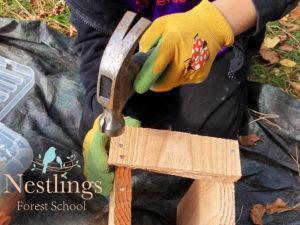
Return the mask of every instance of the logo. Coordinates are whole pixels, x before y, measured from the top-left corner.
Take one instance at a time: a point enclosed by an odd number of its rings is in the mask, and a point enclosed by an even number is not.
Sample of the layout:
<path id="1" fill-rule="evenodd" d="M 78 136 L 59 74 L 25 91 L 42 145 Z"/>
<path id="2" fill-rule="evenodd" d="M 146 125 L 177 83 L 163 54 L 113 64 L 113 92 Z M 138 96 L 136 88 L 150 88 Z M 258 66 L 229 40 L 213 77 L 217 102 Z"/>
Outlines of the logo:
<path id="1" fill-rule="evenodd" d="M 55 147 L 50 147 L 46 152 L 42 158 L 41 154 L 38 155 L 38 159 L 34 160 L 33 162 L 31 171 L 41 171 L 42 174 L 46 174 L 48 172 L 59 174 L 63 174 L 62 175 L 63 178 L 67 179 L 67 175 L 74 167 L 81 168 L 81 166 L 79 163 L 79 159 L 78 161 L 75 154 L 68 156 L 67 157 L 67 161 L 63 161 L 61 157 L 61 156 L 58 155 L 57 150 Z"/>
<path id="2" fill-rule="evenodd" d="M 166 4 L 170 4 L 174 3 L 172 4 L 179 3 L 184 3 L 188 0 L 156 0 L 156 5 L 161 6 L 168 5 Z"/>
<path id="3" fill-rule="evenodd" d="M 82 168 L 75 154 L 71 154 L 70 156 L 64 157 L 58 154 L 58 150 L 54 147 L 50 147 L 45 153 L 43 157 L 39 154 L 37 159 L 33 160 L 31 171 L 35 171 L 43 175 L 47 174 L 47 178 L 42 176 L 40 180 L 27 180 L 23 182 L 24 174 L 3 174 L 6 183 L 5 184 L 4 194 L 9 194 L 15 192 L 22 194 L 24 192 L 29 195 L 32 194 L 42 194 L 46 193 L 55 195 L 56 200 L 49 203 L 30 204 L 23 201 L 19 201 L 17 207 L 17 211 L 44 211 L 48 210 L 55 211 L 86 211 L 86 201 L 91 200 L 94 196 L 94 194 L 102 194 L 102 185 L 101 181 L 85 181 L 81 182 L 74 180 L 67 180 L 67 175 L 71 172 L 73 168 Z M 59 194 L 79 194 L 84 202 L 77 204 L 69 204 L 65 201 L 59 202 Z"/>

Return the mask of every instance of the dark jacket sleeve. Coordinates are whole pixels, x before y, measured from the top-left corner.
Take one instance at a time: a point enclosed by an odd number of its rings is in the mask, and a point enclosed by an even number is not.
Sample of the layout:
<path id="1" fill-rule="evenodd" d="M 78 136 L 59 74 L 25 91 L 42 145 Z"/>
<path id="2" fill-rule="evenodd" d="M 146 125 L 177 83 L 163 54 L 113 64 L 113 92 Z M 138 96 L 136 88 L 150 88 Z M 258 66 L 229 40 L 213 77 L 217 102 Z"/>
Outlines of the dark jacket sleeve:
<path id="1" fill-rule="evenodd" d="M 273 21 L 279 19 L 296 7 L 299 1 L 297 0 L 253 0 L 257 13 L 257 22 L 255 31 L 254 35 L 258 34 L 259 32 L 263 30 L 267 22 Z"/>
<path id="2" fill-rule="evenodd" d="M 83 110 L 83 117 L 81 122 L 80 135 L 83 138 L 92 125 L 97 116 L 101 114 L 103 110 L 99 103 L 97 103 L 96 92 L 99 67 L 102 55 L 104 50 L 113 31 L 127 9 L 126 6 L 117 1 L 93 0 L 68 0 L 67 2 L 71 10 L 71 19 L 72 23 L 76 28 L 78 33 L 74 45 L 75 49 L 79 56 L 80 70 L 80 77 L 85 89 L 85 100 Z"/>
<path id="3" fill-rule="evenodd" d="M 90 104 L 93 110 L 92 103 L 92 99 L 95 95 L 96 91 L 97 79 L 101 57 L 109 39 L 109 35 L 102 32 L 88 25 L 80 19 L 77 18 L 76 15 L 72 14 L 72 20 L 71 18 L 73 24 L 76 28 L 78 33 L 74 43 L 74 47 L 79 56 L 80 70 L 80 75 L 81 81 L 85 89 L 86 93 L 86 97 Z"/>

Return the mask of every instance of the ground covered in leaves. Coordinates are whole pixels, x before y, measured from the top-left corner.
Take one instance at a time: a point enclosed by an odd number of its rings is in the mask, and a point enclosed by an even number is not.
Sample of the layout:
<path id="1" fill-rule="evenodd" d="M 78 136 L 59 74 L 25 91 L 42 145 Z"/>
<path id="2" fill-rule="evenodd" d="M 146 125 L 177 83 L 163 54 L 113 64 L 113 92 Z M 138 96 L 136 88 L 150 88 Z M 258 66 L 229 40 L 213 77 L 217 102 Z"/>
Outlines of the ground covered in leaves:
<path id="1" fill-rule="evenodd" d="M 264 43 L 261 48 L 260 53 L 252 58 L 252 65 L 249 79 L 255 81 L 271 84 L 281 88 L 296 98 L 300 99 L 300 6 L 291 13 L 278 21 L 274 22 L 268 24 L 267 29 L 266 38 Z M 76 31 L 70 23 L 69 18 L 70 12 L 64 0 L 0 0 L 0 17 L 11 17 L 19 19 L 27 19 L 34 20 L 39 19 L 44 21 L 51 27 L 64 33 L 69 36 L 76 36 Z"/>
<path id="2" fill-rule="evenodd" d="M 278 21 L 269 23 L 267 29 L 266 37 L 259 53 L 259 54 L 253 57 L 251 71 L 249 79 L 265 83 L 270 83 L 281 88 L 296 98 L 300 99 L 300 7 L 298 6 L 294 11 Z"/>

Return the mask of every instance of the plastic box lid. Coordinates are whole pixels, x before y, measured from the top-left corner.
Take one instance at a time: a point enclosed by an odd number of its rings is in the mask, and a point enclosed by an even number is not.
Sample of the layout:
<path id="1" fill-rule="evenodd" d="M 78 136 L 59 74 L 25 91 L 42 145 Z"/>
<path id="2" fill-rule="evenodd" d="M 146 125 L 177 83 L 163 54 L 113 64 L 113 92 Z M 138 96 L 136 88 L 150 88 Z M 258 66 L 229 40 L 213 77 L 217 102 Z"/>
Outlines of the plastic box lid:
<path id="1" fill-rule="evenodd" d="M 35 82 L 34 79 L 34 71 L 29 67 L 20 64 L 0 56 L 0 121 L 8 114 L 29 91 L 33 87 Z"/>
<path id="2" fill-rule="evenodd" d="M 5 126 L 4 124 L 0 123 L 0 176 L 1 174 L 0 181 L 0 194 L 4 190 L 6 185 L 5 178 L 4 174 L 8 174 L 12 176 L 16 181 L 19 179 L 17 175 L 22 173 L 26 171 L 30 166 L 32 162 L 33 158 L 33 153 L 31 148 L 27 140 L 15 132 Z"/>
<path id="3" fill-rule="evenodd" d="M 34 85 L 34 71 L 30 68 L 0 56 L 0 121 L 18 104 Z M 17 174 L 21 174 L 27 170 L 31 164 L 33 159 L 33 152 L 28 142 L 22 136 L 8 128 L 4 124 L 0 123 L 0 195 L 6 187 L 5 177 L 4 174 L 10 174 L 14 179 L 18 179 Z"/>

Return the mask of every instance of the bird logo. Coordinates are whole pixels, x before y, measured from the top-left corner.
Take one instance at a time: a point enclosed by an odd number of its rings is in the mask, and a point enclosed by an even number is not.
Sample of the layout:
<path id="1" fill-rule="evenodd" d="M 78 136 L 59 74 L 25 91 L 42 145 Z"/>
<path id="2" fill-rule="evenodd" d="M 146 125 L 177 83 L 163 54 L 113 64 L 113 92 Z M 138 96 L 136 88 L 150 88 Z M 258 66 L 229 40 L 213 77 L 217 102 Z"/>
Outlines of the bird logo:
<path id="1" fill-rule="evenodd" d="M 31 170 L 31 171 L 35 171 L 37 170 L 42 172 L 42 174 L 46 174 L 47 170 L 52 173 L 60 173 L 63 178 L 67 179 L 68 172 L 70 172 L 74 167 L 81 168 L 80 161 L 77 157 L 76 154 L 72 154 L 68 156 L 66 156 L 67 161 L 63 161 L 64 157 L 61 157 L 57 154 L 59 154 L 58 150 L 54 147 L 50 147 L 45 153 L 43 158 L 41 154 L 38 154 L 38 158 L 35 160 L 33 160 L 33 164 Z"/>
<path id="2" fill-rule="evenodd" d="M 58 156 L 56 157 L 56 161 L 60 166 L 61 169 L 63 167 L 63 163 L 61 158 Z"/>
<path id="3" fill-rule="evenodd" d="M 49 164 L 55 160 L 59 163 L 62 168 L 62 161 L 60 157 L 58 155 L 57 157 L 56 151 L 57 149 L 53 147 L 50 147 L 46 152 L 44 156 L 42 164 L 43 164 L 43 167 L 42 174 L 46 174 L 47 169 Z"/>

